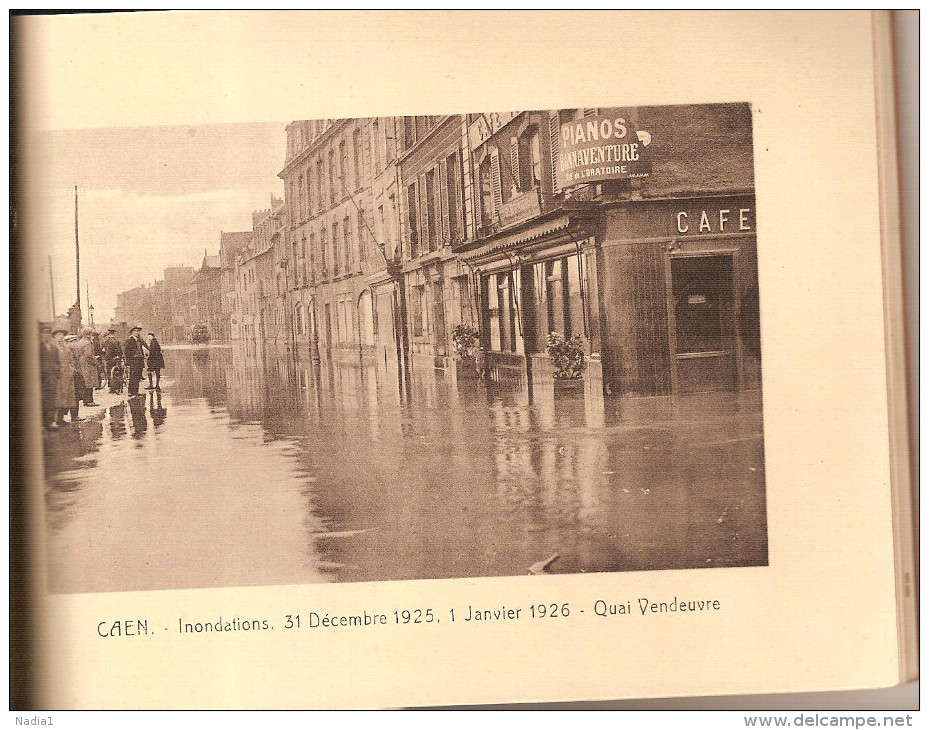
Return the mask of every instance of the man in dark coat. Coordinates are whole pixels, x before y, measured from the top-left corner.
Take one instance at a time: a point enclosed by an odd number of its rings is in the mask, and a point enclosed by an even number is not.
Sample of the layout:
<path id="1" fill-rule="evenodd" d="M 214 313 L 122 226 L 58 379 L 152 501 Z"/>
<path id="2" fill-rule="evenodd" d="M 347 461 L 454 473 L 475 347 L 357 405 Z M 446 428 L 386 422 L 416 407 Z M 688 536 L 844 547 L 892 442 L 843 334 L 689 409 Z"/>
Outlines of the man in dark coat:
<path id="1" fill-rule="evenodd" d="M 60 375 L 59 357 L 58 348 L 53 339 L 50 325 L 42 324 L 41 328 L 40 361 L 42 400 L 42 419 L 43 427 L 51 429 L 56 428 L 58 382 Z"/>
<path id="2" fill-rule="evenodd" d="M 161 346 L 153 332 L 148 332 L 148 348 L 149 352 L 147 364 L 147 371 L 149 382 L 148 390 L 160 390 L 160 374 L 165 365 L 164 359 Z"/>
<path id="3" fill-rule="evenodd" d="M 139 395 L 139 387 L 142 377 L 142 372 L 145 365 L 145 356 L 147 349 L 141 339 L 141 327 L 136 326 L 131 329 L 131 335 L 123 345 L 124 359 L 129 372 L 128 393 L 130 397 Z"/>
<path id="4" fill-rule="evenodd" d="M 114 393 L 120 391 L 122 386 L 121 377 L 121 368 L 116 372 L 113 370 L 121 363 L 123 356 L 123 350 L 116 338 L 116 329 L 109 329 L 104 340 L 102 345 L 103 355 L 108 383 L 110 392 Z M 115 382 L 118 377 L 120 382 Z"/>

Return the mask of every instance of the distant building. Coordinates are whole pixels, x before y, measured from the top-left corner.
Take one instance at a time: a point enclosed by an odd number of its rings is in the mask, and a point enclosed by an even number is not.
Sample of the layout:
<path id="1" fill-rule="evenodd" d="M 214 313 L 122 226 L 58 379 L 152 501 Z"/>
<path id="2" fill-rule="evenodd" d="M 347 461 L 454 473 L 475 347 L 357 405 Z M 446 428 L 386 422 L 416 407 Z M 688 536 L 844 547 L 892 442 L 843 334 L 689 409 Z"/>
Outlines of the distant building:
<path id="1" fill-rule="evenodd" d="M 279 268 L 276 264 L 275 253 L 275 243 L 279 240 L 283 223 L 284 200 L 271 196 L 271 208 L 252 212 L 253 227 L 248 244 L 238 255 L 234 271 L 235 290 L 234 294 L 233 327 L 238 327 L 238 338 L 245 342 L 249 352 L 255 352 L 260 347 L 265 347 L 280 340 L 286 345 L 285 331 L 282 325 L 281 309 L 283 305 L 283 291 L 279 292 L 276 277 Z"/>
<path id="2" fill-rule="evenodd" d="M 169 304 L 169 313 L 170 321 L 166 321 L 160 329 L 163 342 L 167 343 L 182 342 L 186 340 L 189 327 L 196 323 L 188 321 L 188 306 L 186 295 L 189 283 L 195 274 L 192 266 L 176 266 L 164 269 L 165 294 Z"/>
<path id="3" fill-rule="evenodd" d="M 213 335 L 216 339 L 224 341 L 236 340 L 240 338 L 240 323 L 235 321 L 234 312 L 236 305 L 236 291 L 235 270 L 237 258 L 251 246 L 252 236 L 251 230 L 242 232 L 221 232 L 220 243 L 221 291 L 221 309 L 222 315 L 218 328 Z"/>
<path id="4" fill-rule="evenodd" d="M 228 337 L 228 318 L 223 314 L 222 268 L 219 254 L 211 256 L 205 252 L 201 265 L 188 284 L 189 318 L 197 324 L 207 325 L 212 340 L 225 341 Z"/>
<path id="5" fill-rule="evenodd" d="M 187 316 L 186 290 L 193 273 L 193 267 L 179 266 L 165 269 L 165 278 L 150 285 L 143 285 L 117 295 L 117 304 L 115 314 L 115 321 L 137 324 L 147 331 L 154 331 L 164 344 L 185 341 L 188 327 Z"/>

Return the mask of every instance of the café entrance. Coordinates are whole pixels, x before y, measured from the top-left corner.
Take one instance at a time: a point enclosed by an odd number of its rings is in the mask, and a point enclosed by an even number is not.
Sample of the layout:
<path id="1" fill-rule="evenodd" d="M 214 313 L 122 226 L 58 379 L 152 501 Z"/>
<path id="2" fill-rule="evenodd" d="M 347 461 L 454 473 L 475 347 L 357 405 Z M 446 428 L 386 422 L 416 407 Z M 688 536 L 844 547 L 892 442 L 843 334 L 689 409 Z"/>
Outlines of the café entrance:
<path id="1" fill-rule="evenodd" d="M 733 253 L 680 253 L 670 255 L 667 260 L 668 300 L 672 393 L 679 394 L 738 389 L 740 380 L 740 347 L 735 293 Z"/>

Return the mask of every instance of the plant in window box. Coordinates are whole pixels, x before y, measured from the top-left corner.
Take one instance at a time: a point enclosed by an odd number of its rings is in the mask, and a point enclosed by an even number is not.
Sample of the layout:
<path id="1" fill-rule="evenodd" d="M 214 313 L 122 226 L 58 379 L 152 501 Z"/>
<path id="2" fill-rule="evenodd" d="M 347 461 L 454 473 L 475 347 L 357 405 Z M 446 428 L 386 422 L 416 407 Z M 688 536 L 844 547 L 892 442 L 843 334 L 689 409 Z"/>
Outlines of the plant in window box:
<path id="1" fill-rule="evenodd" d="M 560 384 L 582 384 L 582 376 L 586 363 L 586 353 L 584 339 L 580 334 L 567 339 L 562 334 L 555 332 L 550 332 L 547 339 L 547 352 L 555 369 L 555 376 L 556 388 Z"/>

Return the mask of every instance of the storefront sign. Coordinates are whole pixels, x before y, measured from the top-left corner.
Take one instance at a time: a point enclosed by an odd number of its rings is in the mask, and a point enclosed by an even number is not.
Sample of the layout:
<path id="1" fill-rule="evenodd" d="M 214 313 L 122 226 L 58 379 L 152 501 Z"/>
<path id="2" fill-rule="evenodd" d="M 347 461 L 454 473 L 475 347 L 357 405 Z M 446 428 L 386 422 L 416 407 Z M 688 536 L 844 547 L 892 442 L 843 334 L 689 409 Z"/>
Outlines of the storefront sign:
<path id="1" fill-rule="evenodd" d="M 754 213 L 752 208 L 747 207 L 722 208 L 691 210 L 684 210 L 676 212 L 676 231 L 680 234 L 699 234 L 748 232 L 754 230 Z"/>
<path id="2" fill-rule="evenodd" d="M 494 134 L 520 114 L 520 111 L 512 112 L 498 112 L 482 114 L 471 124 L 468 131 L 469 135 L 469 141 L 471 149 L 475 149 L 488 140 Z"/>
<path id="3" fill-rule="evenodd" d="M 499 209 L 499 222 L 501 228 L 506 228 L 539 215 L 541 211 L 538 190 L 533 190 L 516 197 L 502 204 Z"/>
<path id="4" fill-rule="evenodd" d="M 591 182 L 648 177 L 652 171 L 646 150 L 651 141 L 651 136 L 647 131 L 630 129 L 624 116 L 595 115 L 563 123 L 560 128 L 558 174 L 560 187 L 564 187 Z"/>

